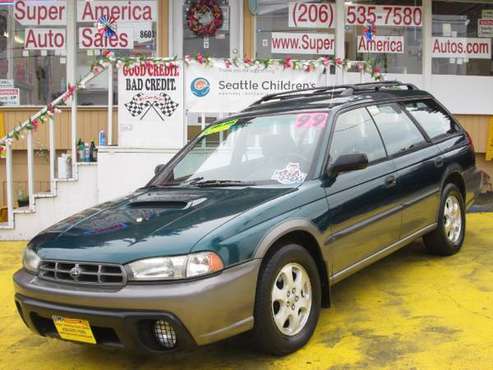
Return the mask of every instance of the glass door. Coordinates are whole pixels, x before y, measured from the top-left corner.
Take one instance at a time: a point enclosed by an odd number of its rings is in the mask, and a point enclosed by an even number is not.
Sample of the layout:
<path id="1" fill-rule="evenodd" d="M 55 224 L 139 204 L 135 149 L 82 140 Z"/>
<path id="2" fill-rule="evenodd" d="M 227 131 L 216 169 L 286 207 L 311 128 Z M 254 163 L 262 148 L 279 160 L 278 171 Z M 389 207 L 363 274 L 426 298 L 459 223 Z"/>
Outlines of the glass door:
<path id="1" fill-rule="evenodd" d="M 218 11 L 215 13 L 206 10 L 202 12 L 198 11 L 196 7 L 198 0 L 177 0 L 170 2 L 171 11 L 170 24 L 170 55 L 175 55 L 181 58 L 185 55 L 195 55 L 200 52 L 202 54 L 211 57 L 221 58 L 232 57 L 243 57 L 242 42 L 242 27 L 243 23 L 242 14 L 243 1 L 239 0 L 216 0 Z M 222 17 L 222 25 L 208 35 L 199 35 L 197 31 L 192 29 L 188 21 L 194 17 L 197 18 L 201 24 L 206 24 L 218 16 L 219 10 Z"/>

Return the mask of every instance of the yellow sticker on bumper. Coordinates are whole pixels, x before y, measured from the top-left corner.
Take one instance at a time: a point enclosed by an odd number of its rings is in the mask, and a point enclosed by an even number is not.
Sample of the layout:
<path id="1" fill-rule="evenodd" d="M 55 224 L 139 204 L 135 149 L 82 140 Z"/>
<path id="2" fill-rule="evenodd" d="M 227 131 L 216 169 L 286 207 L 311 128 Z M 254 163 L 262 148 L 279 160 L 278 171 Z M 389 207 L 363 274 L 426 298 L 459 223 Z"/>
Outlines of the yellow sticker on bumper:
<path id="1" fill-rule="evenodd" d="M 52 318 L 58 333 L 62 339 L 75 341 L 87 343 L 96 344 L 96 341 L 89 323 L 87 320 L 68 318 L 63 317 L 59 316 L 53 316 Z"/>

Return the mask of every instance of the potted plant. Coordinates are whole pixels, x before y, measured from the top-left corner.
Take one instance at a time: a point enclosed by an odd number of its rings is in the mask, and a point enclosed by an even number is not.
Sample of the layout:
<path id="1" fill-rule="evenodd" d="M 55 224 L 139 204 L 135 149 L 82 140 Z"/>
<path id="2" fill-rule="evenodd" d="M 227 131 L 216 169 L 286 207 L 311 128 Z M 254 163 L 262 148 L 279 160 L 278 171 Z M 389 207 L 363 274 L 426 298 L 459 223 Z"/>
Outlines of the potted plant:
<path id="1" fill-rule="evenodd" d="M 19 209 L 20 208 L 29 206 L 29 197 L 23 190 L 19 190 L 18 193 L 17 200 Z"/>

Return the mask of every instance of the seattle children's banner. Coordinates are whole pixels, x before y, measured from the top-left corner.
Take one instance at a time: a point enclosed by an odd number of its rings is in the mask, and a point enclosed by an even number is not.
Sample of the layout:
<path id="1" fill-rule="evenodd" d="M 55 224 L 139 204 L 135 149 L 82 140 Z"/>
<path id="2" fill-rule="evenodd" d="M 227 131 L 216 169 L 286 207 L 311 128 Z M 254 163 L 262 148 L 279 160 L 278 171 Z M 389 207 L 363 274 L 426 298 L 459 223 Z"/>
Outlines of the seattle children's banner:
<path id="1" fill-rule="evenodd" d="M 183 83 L 183 62 L 159 63 L 144 62 L 121 66 L 118 71 L 118 112 L 119 134 L 119 145 L 124 147 L 143 148 L 159 148 L 174 149 L 181 148 L 185 142 Z"/>
<path id="2" fill-rule="evenodd" d="M 185 87 L 187 109 L 191 112 L 204 112 L 208 113 L 219 112 L 236 112 L 242 110 L 255 101 L 268 94 L 298 89 L 310 88 L 328 85 L 328 75 L 324 73 L 325 69 L 317 66 L 312 72 L 306 72 L 301 70 L 285 69 L 281 66 L 272 66 L 266 69 L 262 68 L 256 69 L 252 68 L 244 69 L 232 67 L 228 68 L 222 67 L 217 63 L 213 66 L 207 66 L 196 63 L 191 63 L 186 66 Z"/>

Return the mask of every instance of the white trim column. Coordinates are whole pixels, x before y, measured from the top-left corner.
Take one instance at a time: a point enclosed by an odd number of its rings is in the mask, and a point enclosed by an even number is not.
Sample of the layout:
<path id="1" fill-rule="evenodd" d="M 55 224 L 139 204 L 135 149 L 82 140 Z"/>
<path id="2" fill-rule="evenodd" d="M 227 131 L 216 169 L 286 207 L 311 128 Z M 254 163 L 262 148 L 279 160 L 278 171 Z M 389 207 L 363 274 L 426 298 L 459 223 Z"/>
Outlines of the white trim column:
<path id="1" fill-rule="evenodd" d="M 78 48 L 77 41 L 77 8 L 76 10 L 77 2 L 75 1 L 67 1 L 67 30 L 66 34 L 67 40 L 67 82 L 71 84 L 75 84 L 77 80 L 76 72 L 77 66 L 77 52 Z M 71 145 L 72 167 L 72 178 L 78 178 L 77 167 L 77 152 L 76 148 L 77 136 L 77 92 L 75 91 L 71 99 Z"/>
<path id="2" fill-rule="evenodd" d="M 432 66 L 432 0 L 422 0 L 423 16 L 423 20 L 422 33 L 423 37 L 422 46 L 422 75 L 423 81 L 422 85 L 424 90 L 430 91 L 432 88 L 431 84 Z"/>
<path id="3" fill-rule="evenodd" d="M 176 56 L 179 58 L 183 58 L 183 27 L 184 27 L 182 10 L 184 5 L 183 0 L 174 0 L 169 2 L 169 25 L 168 23 L 169 31 L 169 56 Z"/>
<path id="4" fill-rule="evenodd" d="M 7 75 L 7 79 L 14 80 L 14 60 L 15 38 L 15 24 L 13 12 L 13 6 L 8 8 L 7 31 L 8 35 L 7 44 L 7 64 L 8 70 Z"/>
<path id="5" fill-rule="evenodd" d="M 113 129 L 113 103 L 114 105 L 113 96 L 114 89 L 113 80 L 113 64 L 109 64 L 107 69 L 108 79 L 108 95 L 107 118 L 107 141 L 106 145 L 110 146 L 113 145 L 112 133 Z M 98 144 L 99 146 L 99 141 Z"/>
<path id="6" fill-rule="evenodd" d="M 244 54 L 244 47 L 243 43 L 244 35 L 244 25 L 243 0 L 238 1 L 230 2 L 230 56 L 232 58 L 238 57 L 239 58 L 243 58 Z M 235 41 L 231 38 L 234 37 L 233 31 L 236 27 L 240 28 L 235 31 L 237 35 Z M 235 18 L 239 19 L 239 23 L 234 21 Z M 231 27 L 234 23 L 235 28 Z"/>
<path id="7" fill-rule="evenodd" d="M 342 61 L 345 57 L 345 0 L 336 0 L 336 6 L 335 12 L 336 16 L 335 41 L 335 58 L 340 58 Z M 344 77 L 342 68 L 336 68 L 336 84 L 343 84 Z"/>

